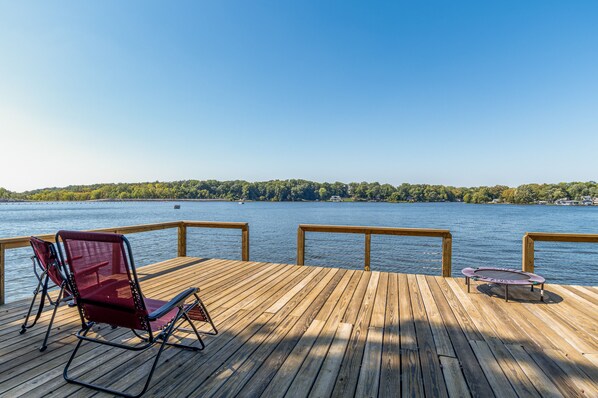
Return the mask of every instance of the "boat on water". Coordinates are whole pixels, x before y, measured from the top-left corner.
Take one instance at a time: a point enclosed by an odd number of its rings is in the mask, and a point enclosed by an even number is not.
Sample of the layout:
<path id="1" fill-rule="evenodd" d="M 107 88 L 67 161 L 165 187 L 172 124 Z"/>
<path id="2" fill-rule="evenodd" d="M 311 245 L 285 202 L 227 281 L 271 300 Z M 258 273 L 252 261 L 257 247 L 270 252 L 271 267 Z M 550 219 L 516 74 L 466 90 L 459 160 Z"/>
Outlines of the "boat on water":
<path id="1" fill-rule="evenodd" d="M 174 207 L 174 209 L 180 209 L 180 205 L 179 204 L 175 204 Z"/>
<path id="2" fill-rule="evenodd" d="M 334 195 L 330 197 L 330 201 L 333 202 L 342 202 L 342 200 L 340 196 Z"/>

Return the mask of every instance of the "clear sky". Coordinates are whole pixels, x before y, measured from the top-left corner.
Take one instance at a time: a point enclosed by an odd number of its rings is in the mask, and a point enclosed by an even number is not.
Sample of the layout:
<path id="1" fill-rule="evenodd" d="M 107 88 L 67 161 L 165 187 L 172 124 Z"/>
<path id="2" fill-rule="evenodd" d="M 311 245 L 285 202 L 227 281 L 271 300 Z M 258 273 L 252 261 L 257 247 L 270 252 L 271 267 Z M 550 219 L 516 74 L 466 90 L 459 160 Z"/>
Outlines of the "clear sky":
<path id="1" fill-rule="evenodd" d="M 167 181 L 185 179 L 243 179 L 251 181 L 294 178 L 322 181 L 365 181 L 427 183 L 464 186 L 598 180 L 598 1 L 505 1 L 243 1 L 0 1 L 0 187 L 18 191 L 42 187 L 107 182 Z"/>

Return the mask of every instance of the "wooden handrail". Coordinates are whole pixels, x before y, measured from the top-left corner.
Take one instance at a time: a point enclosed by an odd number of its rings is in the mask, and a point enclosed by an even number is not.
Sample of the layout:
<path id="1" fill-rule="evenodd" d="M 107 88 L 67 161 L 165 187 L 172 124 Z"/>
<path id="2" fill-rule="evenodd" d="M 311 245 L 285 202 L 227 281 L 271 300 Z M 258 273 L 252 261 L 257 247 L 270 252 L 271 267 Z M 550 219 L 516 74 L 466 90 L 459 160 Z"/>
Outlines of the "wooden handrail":
<path id="1" fill-rule="evenodd" d="M 89 232 L 106 232 L 124 234 L 129 234 L 154 231 L 178 227 L 183 221 L 178 221 L 176 222 L 169 222 L 120 227 L 106 228 L 89 230 Z M 22 236 L 18 237 L 4 238 L 0 239 L 0 245 L 5 245 L 5 249 L 11 249 L 23 247 L 28 247 L 30 236 Z M 54 242 L 55 238 L 55 234 L 44 234 L 38 235 L 36 234 L 35 236 L 41 239 Z"/>
<path id="2" fill-rule="evenodd" d="M 297 265 L 304 265 L 305 257 L 305 233 L 310 232 L 333 233 L 344 233 L 361 234 L 365 235 L 364 269 L 370 272 L 371 250 L 371 235 L 417 236 L 418 237 L 431 237 L 442 238 L 442 276 L 447 277 L 451 276 L 452 240 L 452 236 L 449 230 L 417 228 L 372 227 L 370 226 L 352 226 L 330 225 L 300 224 L 298 228 L 297 239 Z"/>
<path id="3" fill-rule="evenodd" d="M 176 228 L 178 229 L 177 250 L 178 256 L 182 257 L 186 256 L 187 242 L 187 228 L 208 228 L 231 229 L 239 229 L 242 231 L 241 244 L 241 257 L 243 261 L 249 261 L 249 225 L 245 222 L 223 222 L 201 221 L 191 221 L 186 220 L 182 221 L 166 222 L 130 226 L 106 228 L 89 230 L 91 232 L 107 232 L 123 234 L 129 234 Z M 5 272 L 6 250 L 20 248 L 29 246 L 29 236 L 19 236 L 21 237 L 0 238 L 0 305 L 5 304 Z M 55 241 L 55 234 L 40 234 L 35 236 L 41 239 L 53 242 Z"/>
<path id="4" fill-rule="evenodd" d="M 563 242 L 590 243 L 598 243 L 598 234 L 587 234 L 565 233 L 554 233 L 532 232 L 527 232 L 522 239 L 522 270 L 525 272 L 529 272 L 533 273 L 535 268 L 535 248 L 534 241 Z"/>

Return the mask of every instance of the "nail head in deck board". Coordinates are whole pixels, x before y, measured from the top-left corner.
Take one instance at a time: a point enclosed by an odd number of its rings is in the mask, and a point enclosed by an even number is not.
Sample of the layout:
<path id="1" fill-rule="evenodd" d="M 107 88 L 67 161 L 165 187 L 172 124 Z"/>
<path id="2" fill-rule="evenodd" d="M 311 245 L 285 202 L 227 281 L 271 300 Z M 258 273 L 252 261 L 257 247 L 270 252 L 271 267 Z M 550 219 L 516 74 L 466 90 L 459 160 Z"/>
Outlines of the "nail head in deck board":
<path id="1" fill-rule="evenodd" d="M 543 350 L 536 349 L 535 347 L 526 347 L 525 350 L 538 366 L 554 383 L 559 391 L 566 397 L 583 396 L 583 394 L 576 385 L 551 358 L 546 355 Z"/>
<path id="2" fill-rule="evenodd" d="M 598 379 L 590 377 L 584 377 L 584 373 L 575 361 L 570 361 L 564 353 L 556 349 L 545 349 L 544 351 L 548 357 L 552 358 L 563 371 L 566 375 L 570 376 L 570 381 L 577 386 L 579 390 L 584 392 L 585 395 L 592 396 L 598 396 Z"/>

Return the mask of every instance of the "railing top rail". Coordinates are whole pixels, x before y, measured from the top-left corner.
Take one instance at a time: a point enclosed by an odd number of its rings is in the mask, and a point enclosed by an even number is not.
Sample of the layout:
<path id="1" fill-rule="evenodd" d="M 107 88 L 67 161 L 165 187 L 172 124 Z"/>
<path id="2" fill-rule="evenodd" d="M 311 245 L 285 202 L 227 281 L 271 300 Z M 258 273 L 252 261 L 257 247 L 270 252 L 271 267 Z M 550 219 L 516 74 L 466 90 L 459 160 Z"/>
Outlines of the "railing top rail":
<path id="1" fill-rule="evenodd" d="M 216 228 L 231 229 L 241 229 L 243 230 L 248 228 L 249 224 L 246 222 L 221 222 L 203 221 L 199 221 L 185 220 L 181 221 L 184 225 L 192 227 Z"/>
<path id="2" fill-rule="evenodd" d="M 543 241 L 566 242 L 579 242 L 598 243 L 598 234 L 589 234 L 567 233 L 555 233 L 533 232 L 529 232 L 525 234 L 525 236 L 535 241 Z"/>
<path id="3" fill-rule="evenodd" d="M 130 226 L 116 227 L 88 230 L 91 232 L 108 232 L 126 234 L 145 232 L 172 228 L 176 228 L 180 226 L 214 228 L 235 228 L 247 230 L 248 224 L 244 222 L 223 222 L 201 221 L 174 221 L 172 222 L 165 222 Z M 18 237 L 1 238 L 0 243 L 4 248 L 9 249 L 24 247 L 29 246 L 29 236 L 22 236 Z M 50 241 L 54 241 L 56 234 L 34 234 L 34 236 Z"/>
<path id="4" fill-rule="evenodd" d="M 384 235 L 420 236 L 429 237 L 437 237 L 448 238 L 452 236 L 449 230 L 421 228 L 402 228 L 388 227 L 354 226 L 328 225 L 310 224 L 300 224 L 298 228 L 306 232 L 318 232 L 341 233 L 373 234 Z"/>

